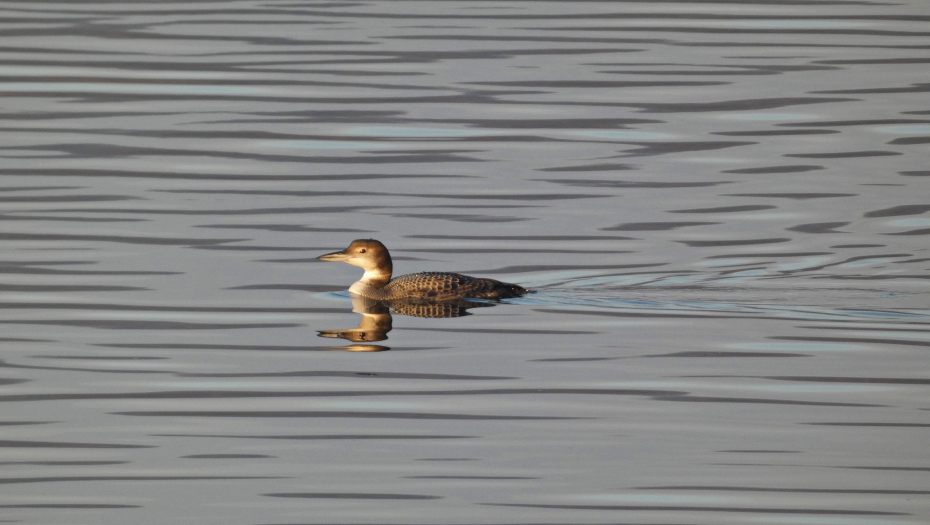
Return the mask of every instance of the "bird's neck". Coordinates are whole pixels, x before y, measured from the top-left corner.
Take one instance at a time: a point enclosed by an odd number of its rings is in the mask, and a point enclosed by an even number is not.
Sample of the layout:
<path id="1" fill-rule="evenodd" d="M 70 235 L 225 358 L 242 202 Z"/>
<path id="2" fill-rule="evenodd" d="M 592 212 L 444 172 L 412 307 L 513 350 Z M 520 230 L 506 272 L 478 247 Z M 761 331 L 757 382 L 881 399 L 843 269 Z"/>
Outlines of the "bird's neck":
<path id="1" fill-rule="evenodd" d="M 373 281 L 363 278 L 350 286 L 349 292 L 354 295 L 371 299 L 380 300 L 389 298 L 390 292 L 385 286 L 389 280 L 385 281 L 384 279 Z"/>
<path id="2" fill-rule="evenodd" d="M 378 288 L 382 288 L 390 282 L 391 278 L 391 271 L 380 268 L 376 268 L 374 269 L 367 269 L 360 280 L 357 282 L 366 286 Z"/>

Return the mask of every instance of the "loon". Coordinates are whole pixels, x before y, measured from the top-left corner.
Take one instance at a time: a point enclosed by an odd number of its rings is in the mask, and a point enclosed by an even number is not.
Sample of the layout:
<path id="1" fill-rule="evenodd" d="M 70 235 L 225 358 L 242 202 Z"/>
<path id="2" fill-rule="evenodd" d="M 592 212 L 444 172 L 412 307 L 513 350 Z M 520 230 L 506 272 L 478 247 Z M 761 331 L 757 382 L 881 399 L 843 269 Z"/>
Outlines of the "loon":
<path id="1" fill-rule="evenodd" d="M 391 279 L 393 269 L 391 257 L 386 247 L 379 241 L 372 239 L 356 239 L 344 250 L 319 256 L 319 260 L 344 262 L 365 269 L 364 275 L 348 289 L 351 294 L 376 300 L 417 299 L 431 301 L 441 301 L 467 298 L 496 299 L 520 296 L 529 292 L 521 286 L 490 279 L 472 277 L 454 273 L 434 272 L 426 272 L 404 275 Z"/>

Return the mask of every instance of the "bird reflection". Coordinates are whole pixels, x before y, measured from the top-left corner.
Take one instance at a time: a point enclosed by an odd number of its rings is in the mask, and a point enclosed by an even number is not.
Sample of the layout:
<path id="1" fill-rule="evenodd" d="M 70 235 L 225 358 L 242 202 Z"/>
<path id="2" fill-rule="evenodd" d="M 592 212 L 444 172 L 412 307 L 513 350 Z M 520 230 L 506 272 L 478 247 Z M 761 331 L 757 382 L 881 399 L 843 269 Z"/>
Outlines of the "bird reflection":
<path id="1" fill-rule="evenodd" d="M 387 334 L 392 328 L 392 314 L 426 318 L 449 318 L 470 315 L 467 310 L 474 308 L 495 306 L 495 303 L 464 299 L 451 301 L 435 302 L 413 299 L 377 300 L 355 296 L 353 300 L 353 312 L 361 314 L 361 320 L 357 328 L 326 330 L 317 331 L 320 337 L 344 339 L 357 344 L 333 348 L 346 351 L 369 352 L 389 350 L 389 347 L 369 343 L 386 340 Z"/>

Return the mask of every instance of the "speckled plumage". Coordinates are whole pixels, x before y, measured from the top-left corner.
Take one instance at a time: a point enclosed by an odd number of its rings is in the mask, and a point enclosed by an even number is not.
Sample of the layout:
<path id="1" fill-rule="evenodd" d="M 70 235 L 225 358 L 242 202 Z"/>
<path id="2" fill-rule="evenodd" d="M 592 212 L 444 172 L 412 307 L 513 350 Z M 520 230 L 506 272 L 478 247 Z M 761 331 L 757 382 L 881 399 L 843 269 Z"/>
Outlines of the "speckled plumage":
<path id="1" fill-rule="evenodd" d="M 388 298 L 405 298 L 409 297 L 438 300 L 467 297 L 484 299 L 513 297 L 525 294 L 526 290 L 518 285 L 506 283 L 491 279 L 471 277 L 455 273 L 433 272 L 422 272 L 414 274 L 403 275 L 393 279 L 383 288 Z"/>
<path id="2" fill-rule="evenodd" d="M 371 239 L 354 240 L 345 250 L 321 256 L 321 260 L 346 262 L 364 269 L 365 273 L 362 279 L 352 285 L 350 292 L 358 296 L 381 300 L 404 299 L 408 298 L 432 301 L 443 301 L 466 298 L 495 299 L 514 297 L 527 293 L 526 289 L 520 286 L 491 279 L 472 277 L 455 273 L 433 272 L 426 272 L 404 275 L 391 279 L 392 269 L 392 260 L 386 247 L 378 241 Z"/>

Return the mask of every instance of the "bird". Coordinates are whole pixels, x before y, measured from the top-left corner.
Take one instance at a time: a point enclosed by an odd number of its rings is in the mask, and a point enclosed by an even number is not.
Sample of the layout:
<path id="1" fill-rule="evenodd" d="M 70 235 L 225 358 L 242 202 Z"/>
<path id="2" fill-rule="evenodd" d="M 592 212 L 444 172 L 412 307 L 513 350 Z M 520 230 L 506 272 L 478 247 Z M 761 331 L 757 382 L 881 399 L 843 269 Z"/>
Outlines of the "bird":
<path id="1" fill-rule="evenodd" d="M 365 272 L 360 280 L 351 285 L 349 292 L 353 295 L 378 300 L 412 299 L 428 301 L 445 301 L 469 298 L 482 299 L 497 299 L 518 297 L 530 292 L 526 288 L 518 285 L 485 278 L 478 278 L 455 273 L 437 272 L 424 272 L 399 276 L 392 279 L 393 265 L 389 251 L 380 241 L 373 239 L 356 239 L 344 250 L 319 256 L 318 260 L 343 262 L 363 268 Z"/>

